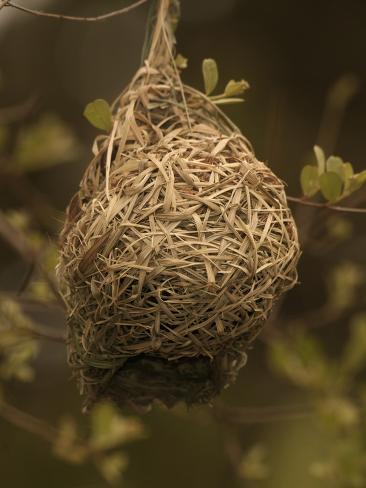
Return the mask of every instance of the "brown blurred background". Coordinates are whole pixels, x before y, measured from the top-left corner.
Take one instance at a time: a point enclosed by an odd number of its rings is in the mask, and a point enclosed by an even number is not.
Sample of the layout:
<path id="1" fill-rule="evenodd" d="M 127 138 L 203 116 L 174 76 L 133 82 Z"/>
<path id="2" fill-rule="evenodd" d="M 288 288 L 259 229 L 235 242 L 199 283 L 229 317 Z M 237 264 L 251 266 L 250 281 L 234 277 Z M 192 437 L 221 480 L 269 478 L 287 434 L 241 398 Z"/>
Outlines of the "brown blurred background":
<path id="1" fill-rule="evenodd" d="M 288 194 L 300 195 L 298 176 L 303 164 L 311 159 L 312 148 L 318 139 L 329 89 L 343 76 L 350 75 L 358 88 L 344 114 L 335 146 L 328 149 L 353 162 L 356 170 L 365 168 L 366 66 L 366 2 L 362 0 L 336 0 L 314 1 L 182 0 L 182 17 L 177 34 L 179 52 L 189 59 L 189 67 L 183 74 L 183 81 L 202 90 L 201 63 L 204 57 L 216 58 L 220 72 L 220 88 L 230 79 L 245 78 L 251 85 L 244 104 L 226 108 L 226 112 L 252 142 L 258 156 L 288 183 Z M 5 108 L 17 106 L 24 109 L 22 116 L 9 123 L 13 134 L 47 114 L 56 115 L 68 125 L 78 142 L 78 156 L 71 161 L 32 173 L 29 180 L 43 198 L 61 212 L 74 192 L 91 154 L 90 148 L 96 132 L 81 115 L 85 105 L 96 97 L 112 101 L 128 82 L 139 65 L 147 12 L 145 5 L 125 15 L 100 23 L 72 23 L 35 17 L 7 8 L 0 11 L 0 123 L 7 123 Z M 259 442 L 268 445 L 271 475 L 264 481 L 238 481 L 231 470 L 226 431 L 203 409 L 191 411 L 181 408 L 171 412 L 156 409 L 145 417 L 147 437 L 128 448 L 130 464 L 122 484 L 125 488 L 160 487 L 220 488 L 225 487 L 306 488 L 322 486 L 308 476 L 307 461 L 322 448 L 322 438 L 314 425 L 305 420 L 235 426 L 243 449 Z M 46 444 L 0 421 L 0 485 L 5 488 L 42 487 L 67 488 L 101 488 L 107 486 L 91 467 L 72 467 L 54 458 Z M 77 416 L 81 403 L 65 363 L 65 351 L 61 345 L 46 345 L 39 356 L 36 381 L 30 385 L 15 384 L 9 389 L 10 399 L 26 410 L 54 422 L 67 411 Z M 363 217 L 354 217 L 357 239 L 320 256 L 310 252 L 304 256 L 300 268 L 302 286 L 289 293 L 282 313 L 288 316 L 305 312 L 322 301 L 325 289 L 321 279 L 323 269 L 340 259 L 351 257 L 364 266 L 365 226 Z M 297 391 L 270 376 L 263 342 L 258 341 L 236 385 L 223 394 L 223 401 L 231 405 L 262 405 L 297 402 Z M 47 2 L 23 0 L 25 6 L 78 15 L 92 15 L 115 9 L 128 3 L 114 0 L 94 1 L 55 0 Z M 16 290 L 27 268 L 6 244 L 0 243 L 0 284 L 3 289 Z M 0 203 L 3 209 L 23 208 L 26 201 L 23 187 L 14 187 L 4 175 L 0 182 Z M 63 327 L 63 314 L 36 311 L 37 318 L 51 327 Z M 344 333 L 335 328 L 330 346 L 336 351 Z M 60 217 L 56 212 L 53 223 L 41 226 L 52 237 Z M 6 153 L 0 160 L 6 162 Z"/>

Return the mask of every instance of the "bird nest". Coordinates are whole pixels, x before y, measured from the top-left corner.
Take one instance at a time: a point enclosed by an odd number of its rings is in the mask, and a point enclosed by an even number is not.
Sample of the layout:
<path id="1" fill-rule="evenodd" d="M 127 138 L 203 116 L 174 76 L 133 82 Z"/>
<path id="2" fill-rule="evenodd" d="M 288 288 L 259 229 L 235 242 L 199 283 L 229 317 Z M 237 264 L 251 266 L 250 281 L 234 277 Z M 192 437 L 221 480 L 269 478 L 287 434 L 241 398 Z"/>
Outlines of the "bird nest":
<path id="1" fill-rule="evenodd" d="M 248 141 L 218 107 L 199 91 L 183 85 L 171 57 L 171 44 L 168 40 L 167 1 L 163 0 L 150 55 L 114 105 L 114 125 L 109 136 L 99 136 L 94 143 L 94 158 L 88 167 L 77 192 L 70 203 L 62 235 L 58 273 L 61 290 L 68 308 L 68 359 L 89 404 L 106 395 L 122 404 L 149 405 L 155 398 L 170 406 L 181 400 L 191 403 L 208 402 L 233 380 L 245 359 L 245 351 L 261 330 L 276 299 L 297 282 L 296 266 L 299 254 L 297 231 L 287 203 L 282 181 L 264 164 L 256 159 Z"/>

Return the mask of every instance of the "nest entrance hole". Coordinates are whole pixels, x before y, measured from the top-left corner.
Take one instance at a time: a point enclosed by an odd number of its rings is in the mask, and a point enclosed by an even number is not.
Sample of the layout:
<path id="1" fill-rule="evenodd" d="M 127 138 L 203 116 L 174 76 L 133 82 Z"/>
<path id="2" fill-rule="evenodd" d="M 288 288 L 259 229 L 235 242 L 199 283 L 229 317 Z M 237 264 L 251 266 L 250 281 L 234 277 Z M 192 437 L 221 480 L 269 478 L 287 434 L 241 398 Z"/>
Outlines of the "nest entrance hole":
<path id="1" fill-rule="evenodd" d="M 207 357 L 183 358 L 176 360 L 169 360 L 151 355 L 143 354 L 129 358 L 126 362 L 113 376 L 102 392 L 101 397 L 110 399 L 120 406 L 128 405 L 139 407 L 148 407 L 155 399 L 170 408 L 180 402 L 184 402 L 188 405 L 208 403 L 221 392 L 227 381 L 220 361 L 212 360 Z"/>

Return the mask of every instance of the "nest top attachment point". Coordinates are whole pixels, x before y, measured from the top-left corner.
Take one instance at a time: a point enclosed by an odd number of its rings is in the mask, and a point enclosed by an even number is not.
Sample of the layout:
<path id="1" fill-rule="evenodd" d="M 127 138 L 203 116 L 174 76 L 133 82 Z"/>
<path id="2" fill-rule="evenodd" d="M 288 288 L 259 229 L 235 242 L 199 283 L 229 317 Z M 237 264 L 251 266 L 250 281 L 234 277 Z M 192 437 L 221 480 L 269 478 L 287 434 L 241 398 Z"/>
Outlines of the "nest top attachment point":
<path id="1" fill-rule="evenodd" d="M 239 369 L 245 361 L 245 351 L 261 330 L 276 299 L 295 284 L 299 247 L 296 228 L 287 203 L 283 184 L 266 165 L 256 159 L 249 143 L 239 130 L 206 95 L 182 83 L 174 61 L 174 39 L 172 25 L 176 15 L 175 3 L 163 0 L 159 4 L 148 57 L 113 107 L 113 128 L 108 136 L 98 136 L 93 147 L 94 157 L 86 170 L 78 191 L 70 203 L 61 237 L 58 271 L 60 287 L 68 308 L 68 358 L 88 405 L 103 397 L 109 397 L 121 404 L 148 406 L 156 399 L 171 407 L 180 400 L 190 404 L 208 402 L 234 380 Z"/>

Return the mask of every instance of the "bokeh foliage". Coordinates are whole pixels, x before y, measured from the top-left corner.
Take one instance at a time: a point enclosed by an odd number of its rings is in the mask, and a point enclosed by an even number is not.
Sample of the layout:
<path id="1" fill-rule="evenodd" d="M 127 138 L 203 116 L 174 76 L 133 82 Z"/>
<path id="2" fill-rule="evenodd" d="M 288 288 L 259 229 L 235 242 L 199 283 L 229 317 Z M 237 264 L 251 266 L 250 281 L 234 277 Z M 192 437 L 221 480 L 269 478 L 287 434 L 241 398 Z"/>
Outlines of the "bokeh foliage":
<path id="1" fill-rule="evenodd" d="M 266 342 L 268 357 L 268 376 L 284 381 L 299 394 L 304 404 L 299 408 L 322 433 L 324 441 L 322 457 L 317 454 L 307 468 L 311 476 L 323 486 L 359 488 L 366 485 L 366 390 L 365 385 L 366 347 L 365 282 L 364 269 L 350 257 L 343 262 L 332 263 L 326 273 L 318 277 L 318 286 L 325 294 L 324 302 L 317 309 L 310 302 L 307 315 L 302 313 L 290 318 L 280 314 L 269 326 Z M 59 301 L 54 276 L 54 267 L 57 254 L 57 243 L 46 233 L 33 209 L 25 205 L 22 209 L 8 209 L 1 213 L 1 235 L 29 266 L 30 272 L 18 293 L 0 292 L 0 384 L 1 392 L 0 415 L 17 425 L 16 415 L 9 408 L 7 393 L 12 382 L 31 382 L 34 378 L 34 365 L 41 348 L 47 348 L 47 340 L 62 340 L 63 329 L 56 334 L 34 318 L 25 305 L 30 301 L 41 306 L 56 306 Z M 124 449 L 125 443 L 142 437 L 143 429 L 137 419 L 124 416 L 110 403 L 97 405 L 88 418 L 87 426 L 66 412 L 55 427 L 43 426 L 54 454 L 63 461 L 75 465 L 91 463 L 110 484 L 118 483 L 127 465 L 127 459 Z M 3 168 L 15 178 L 28 178 L 33 173 L 75 160 L 80 152 L 80 143 L 69 127 L 55 115 L 46 114 L 17 130 L 10 124 L 0 124 L 0 150 L 6 154 L 6 163 Z M 353 164 L 337 156 L 326 156 L 320 146 L 316 145 L 314 160 L 304 166 L 299 176 L 305 200 L 321 201 L 330 206 L 350 197 L 364 193 L 366 170 L 355 172 Z M 271 450 L 258 439 L 247 449 L 234 434 L 230 441 L 236 454 L 230 462 L 241 486 L 271 486 Z M 345 246 L 352 240 L 357 239 L 359 230 L 347 214 L 332 214 L 330 210 L 325 216 L 321 214 L 321 249 L 318 234 L 315 243 L 310 240 L 304 244 L 304 252 L 325 252 L 331 246 Z M 213 59 L 206 59 L 202 67 L 206 94 L 219 103 L 230 103 L 247 88 L 247 82 L 230 80 L 220 95 L 212 95 L 219 79 L 217 65 Z M 109 130 L 111 126 L 111 112 L 107 102 L 98 98 L 84 113 L 98 129 Z M 344 332 L 339 350 L 332 350 L 332 329 L 339 320 L 343 322 Z M 180 70 L 187 66 L 187 60 L 181 56 L 177 63 Z M 227 410 L 226 417 L 233 418 L 233 411 Z M 253 423 L 257 421 L 256 413 L 251 412 Z M 206 417 L 211 418 L 212 412 L 207 408 Z"/>

